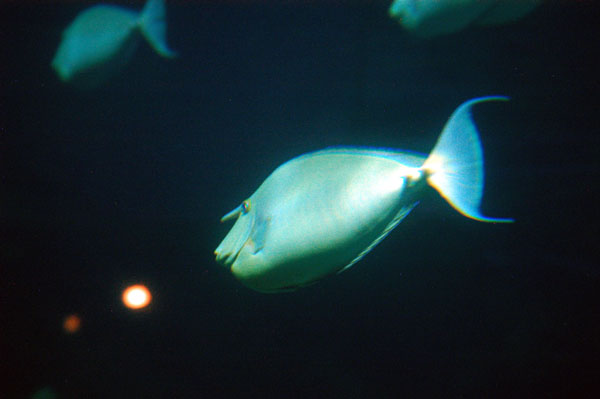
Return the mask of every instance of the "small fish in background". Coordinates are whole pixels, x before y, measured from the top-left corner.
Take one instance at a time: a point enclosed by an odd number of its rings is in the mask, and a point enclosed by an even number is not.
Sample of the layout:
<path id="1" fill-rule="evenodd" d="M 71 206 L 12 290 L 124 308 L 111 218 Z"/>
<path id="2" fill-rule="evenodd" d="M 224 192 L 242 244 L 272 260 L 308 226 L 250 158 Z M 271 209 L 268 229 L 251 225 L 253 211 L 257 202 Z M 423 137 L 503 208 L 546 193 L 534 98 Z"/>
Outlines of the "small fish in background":
<path id="1" fill-rule="evenodd" d="M 328 275 L 348 269 L 362 258 L 408 215 L 417 204 L 426 185 L 433 187 L 459 212 L 467 217 L 483 222 L 511 222 L 511 219 L 500 219 L 483 216 L 479 211 L 483 190 L 483 155 L 478 133 L 471 116 L 471 106 L 482 102 L 508 99 L 504 97 L 482 97 L 465 102 L 451 116 L 429 156 L 394 150 L 348 147 L 327 149 L 303 155 L 288 161 L 275 170 L 249 198 L 222 218 L 222 222 L 236 219 L 235 224 L 215 251 L 217 261 L 230 268 L 233 275 L 248 287 L 261 292 L 276 292 L 289 291 L 312 283 Z"/>
<path id="2" fill-rule="evenodd" d="M 421 37 L 429 37 L 457 32 L 472 24 L 485 26 L 502 24 L 514 21 L 524 16 L 538 6 L 543 0 L 394 0 L 389 9 L 389 15 L 398 21 L 407 30 Z"/>
<path id="3" fill-rule="evenodd" d="M 97 5 L 81 12 L 62 34 L 62 40 L 51 64 L 62 81 L 71 83 L 82 88 L 94 88 L 105 82 L 111 76 L 127 64 L 143 36 L 159 55 L 168 58 L 173 58 L 176 54 L 168 48 L 166 41 L 166 25 L 164 0 L 148 0 L 141 12 L 132 11 L 121 7 L 108 5 Z"/>

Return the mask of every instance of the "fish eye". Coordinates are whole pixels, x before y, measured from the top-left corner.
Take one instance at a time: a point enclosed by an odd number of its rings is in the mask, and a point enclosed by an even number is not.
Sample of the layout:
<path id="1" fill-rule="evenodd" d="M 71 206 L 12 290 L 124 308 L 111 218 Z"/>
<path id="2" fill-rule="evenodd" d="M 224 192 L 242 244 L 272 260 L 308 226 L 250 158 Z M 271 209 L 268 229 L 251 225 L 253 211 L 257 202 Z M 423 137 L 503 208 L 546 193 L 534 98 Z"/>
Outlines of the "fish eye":
<path id="1" fill-rule="evenodd" d="M 250 210 L 251 206 L 250 201 L 248 200 L 244 200 L 241 206 L 242 208 L 242 212 L 245 214 Z"/>

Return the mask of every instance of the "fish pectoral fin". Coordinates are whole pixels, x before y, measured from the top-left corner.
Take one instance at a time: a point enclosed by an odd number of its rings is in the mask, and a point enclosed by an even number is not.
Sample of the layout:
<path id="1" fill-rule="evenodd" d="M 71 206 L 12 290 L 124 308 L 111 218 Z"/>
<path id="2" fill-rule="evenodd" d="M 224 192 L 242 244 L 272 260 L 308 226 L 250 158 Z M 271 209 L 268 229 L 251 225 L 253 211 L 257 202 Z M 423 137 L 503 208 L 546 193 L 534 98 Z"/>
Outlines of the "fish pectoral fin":
<path id="1" fill-rule="evenodd" d="M 266 232 L 271 221 L 271 217 L 265 217 L 261 215 L 257 215 L 254 224 L 252 233 L 249 239 L 250 239 L 253 245 L 253 254 L 257 254 L 259 252 L 264 248 L 265 242 Z"/>
<path id="2" fill-rule="evenodd" d="M 419 202 L 415 202 L 415 203 L 401 209 L 396 215 L 393 220 L 389 223 L 381 234 L 355 258 L 348 264 L 339 270 L 337 274 L 341 273 L 351 267 L 359 261 L 377 245 L 407 216 L 418 203 Z"/>

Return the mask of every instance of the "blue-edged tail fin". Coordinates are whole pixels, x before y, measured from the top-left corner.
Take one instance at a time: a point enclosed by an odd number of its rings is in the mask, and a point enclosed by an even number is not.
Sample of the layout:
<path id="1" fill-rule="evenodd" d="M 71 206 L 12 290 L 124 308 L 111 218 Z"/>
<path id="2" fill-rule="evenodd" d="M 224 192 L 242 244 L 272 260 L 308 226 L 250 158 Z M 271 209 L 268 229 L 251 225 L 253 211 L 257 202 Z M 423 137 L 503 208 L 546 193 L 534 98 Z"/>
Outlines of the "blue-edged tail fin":
<path id="1" fill-rule="evenodd" d="M 490 218 L 481 214 L 479 209 L 483 192 L 484 178 L 483 155 L 479 136 L 471 115 L 471 109 L 473 105 L 487 101 L 507 101 L 508 97 L 496 96 L 474 98 L 459 106 L 454 112 L 446 124 L 437 142 L 422 168 L 426 171 L 428 183 L 438 191 L 448 202 L 452 207 L 465 216 L 479 221 L 490 222 L 513 222 L 513 219 L 497 218 Z"/>
<path id="2" fill-rule="evenodd" d="M 142 34 L 158 54 L 164 57 L 171 58 L 175 57 L 177 54 L 168 47 L 166 40 L 166 31 L 167 27 L 165 13 L 166 15 L 164 0 L 147 0 L 146 4 L 141 12 L 139 24 Z"/>

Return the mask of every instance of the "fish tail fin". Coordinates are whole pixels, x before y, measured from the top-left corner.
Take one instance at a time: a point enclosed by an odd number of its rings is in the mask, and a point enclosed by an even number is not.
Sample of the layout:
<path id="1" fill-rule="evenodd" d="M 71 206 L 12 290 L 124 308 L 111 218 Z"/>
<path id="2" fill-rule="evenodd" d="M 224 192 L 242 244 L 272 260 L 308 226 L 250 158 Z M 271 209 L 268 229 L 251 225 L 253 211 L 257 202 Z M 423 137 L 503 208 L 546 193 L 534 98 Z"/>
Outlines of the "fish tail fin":
<path id="1" fill-rule="evenodd" d="M 141 13 L 139 23 L 142 34 L 157 53 L 164 57 L 171 58 L 175 57 L 177 54 L 169 48 L 166 42 L 166 10 L 164 0 L 147 0 L 147 1 Z"/>
<path id="2" fill-rule="evenodd" d="M 437 190 L 447 201 L 451 206 L 464 216 L 480 221 L 489 222 L 513 222 L 513 219 L 495 218 L 490 218 L 481 214 L 479 209 L 483 192 L 484 178 L 484 173 L 482 147 L 477 130 L 471 115 L 471 109 L 473 105 L 487 101 L 507 101 L 508 97 L 494 96 L 471 99 L 459 106 L 450 117 L 431 153 L 423 165 L 427 178 L 428 184 Z"/>

